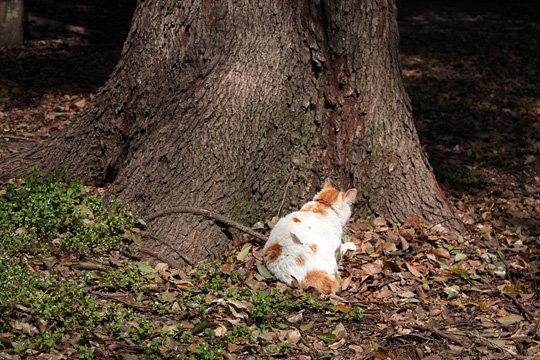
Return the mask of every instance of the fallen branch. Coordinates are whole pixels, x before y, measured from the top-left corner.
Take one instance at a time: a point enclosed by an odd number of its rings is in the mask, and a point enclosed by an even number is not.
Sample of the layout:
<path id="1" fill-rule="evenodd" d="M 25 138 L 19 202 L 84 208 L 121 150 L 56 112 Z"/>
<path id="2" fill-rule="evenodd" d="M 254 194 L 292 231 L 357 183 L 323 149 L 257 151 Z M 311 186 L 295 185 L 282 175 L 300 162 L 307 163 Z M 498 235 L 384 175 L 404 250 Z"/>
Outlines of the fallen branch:
<path id="1" fill-rule="evenodd" d="M 413 324 L 411 324 L 411 327 L 417 330 L 429 332 L 433 333 L 441 337 L 451 341 L 457 344 L 462 345 L 463 343 L 463 339 L 459 339 L 441 330 L 434 328 Z"/>
<path id="2" fill-rule="evenodd" d="M 493 234 L 494 233 L 497 245 L 496 252 L 499 257 L 503 263 L 505 267 L 505 274 L 508 279 L 512 283 L 515 288 L 516 286 L 516 282 L 514 278 L 509 271 L 511 271 L 510 266 L 507 261 L 505 256 L 501 251 L 499 246 L 500 242 L 496 232 L 494 230 Z M 522 314 L 527 320 L 531 321 L 535 318 L 534 314 L 527 309 L 519 302 L 515 296 L 508 295 L 511 299 L 514 304 Z M 505 294 L 502 291 L 498 289 L 503 298 Z"/>
<path id="3" fill-rule="evenodd" d="M 40 139 L 37 139 L 21 136 L 6 134 L 2 134 L 1 136 L 0 134 L 0 138 L 4 138 L 9 139 L 18 140 L 32 142 L 38 141 Z"/>
<path id="4" fill-rule="evenodd" d="M 176 207 L 167 209 L 151 214 L 144 219 L 149 223 L 157 218 L 174 214 L 184 213 L 188 213 L 203 216 L 213 220 L 220 223 L 227 225 L 247 234 L 261 241 L 256 242 L 262 244 L 267 241 L 267 237 L 262 234 L 257 232 L 250 228 L 232 220 L 222 215 L 216 213 L 209 210 L 185 206 Z"/>
<path id="5" fill-rule="evenodd" d="M 90 294 L 92 294 L 99 297 L 107 300 L 111 300 L 115 302 L 118 302 L 122 304 L 132 308 L 139 311 L 147 311 L 151 309 L 150 307 L 142 305 L 138 305 L 130 302 L 121 298 L 121 297 L 104 293 L 103 293 L 96 291 L 90 291 Z"/>

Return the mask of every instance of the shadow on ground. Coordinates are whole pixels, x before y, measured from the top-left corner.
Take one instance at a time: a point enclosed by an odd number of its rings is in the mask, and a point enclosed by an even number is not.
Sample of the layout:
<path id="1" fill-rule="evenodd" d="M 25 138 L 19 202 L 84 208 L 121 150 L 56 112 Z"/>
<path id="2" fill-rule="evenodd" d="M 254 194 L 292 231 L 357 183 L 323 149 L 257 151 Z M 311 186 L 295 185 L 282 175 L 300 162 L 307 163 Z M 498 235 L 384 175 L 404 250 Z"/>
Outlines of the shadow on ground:
<path id="1" fill-rule="evenodd" d="M 23 47 L 0 50 L 0 111 L 18 109 L 38 105 L 40 100 L 46 95 L 92 93 L 96 91 L 106 80 L 119 58 L 123 42 L 127 34 L 136 1 L 126 0 L 109 2 L 105 1 L 29 0 L 24 2 L 26 10 L 25 43 Z"/>
<path id="2" fill-rule="evenodd" d="M 538 176 L 540 128 L 539 120 L 540 112 L 540 57 L 536 56 L 540 51 L 540 3 L 531 1 L 513 3 L 501 1 L 455 2 L 409 1 L 398 4 L 403 72 L 406 88 L 411 99 L 421 140 L 426 146 L 432 164 L 447 191 L 475 191 L 475 186 L 454 186 L 453 181 L 460 173 L 476 178 L 481 183 L 497 182 L 523 188 L 534 176 Z"/>

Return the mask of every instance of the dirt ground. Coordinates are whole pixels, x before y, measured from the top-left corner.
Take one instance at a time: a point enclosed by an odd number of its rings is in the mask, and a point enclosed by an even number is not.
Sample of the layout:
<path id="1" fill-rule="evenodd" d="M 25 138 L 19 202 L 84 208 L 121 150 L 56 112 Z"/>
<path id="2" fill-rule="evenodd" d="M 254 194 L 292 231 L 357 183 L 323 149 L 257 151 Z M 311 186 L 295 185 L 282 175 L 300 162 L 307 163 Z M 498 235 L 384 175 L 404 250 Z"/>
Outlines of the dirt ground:
<path id="1" fill-rule="evenodd" d="M 406 88 L 411 99 L 418 132 L 438 179 L 467 226 L 468 234 L 452 241 L 433 234 L 414 218 L 399 226 L 386 223 L 385 219 L 355 220 L 351 226 L 351 238 L 361 251 L 345 263 L 349 284 L 339 296 L 351 303 L 359 304 L 367 311 L 358 328 L 347 323 L 348 335 L 345 346 L 321 350 L 320 355 L 301 349 L 292 353 L 295 358 L 408 358 L 437 359 L 446 354 L 451 358 L 533 358 L 540 355 L 540 295 L 539 291 L 540 259 L 540 38 L 540 3 L 536 1 L 511 2 L 495 1 L 413 1 L 398 3 L 403 75 Z M 125 1 L 112 5 L 104 1 L 93 4 L 33 0 L 26 3 L 28 14 L 27 38 L 24 47 L 0 50 L 0 159 L 6 159 L 70 124 L 92 99 L 118 60 L 123 39 L 128 31 L 132 2 Z M 318 350 L 325 346 L 307 337 L 307 348 Z M 361 345 L 368 343 L 381 345 L 368 347 Z M 260 255 L 255 247 L 253 257 Z"/>

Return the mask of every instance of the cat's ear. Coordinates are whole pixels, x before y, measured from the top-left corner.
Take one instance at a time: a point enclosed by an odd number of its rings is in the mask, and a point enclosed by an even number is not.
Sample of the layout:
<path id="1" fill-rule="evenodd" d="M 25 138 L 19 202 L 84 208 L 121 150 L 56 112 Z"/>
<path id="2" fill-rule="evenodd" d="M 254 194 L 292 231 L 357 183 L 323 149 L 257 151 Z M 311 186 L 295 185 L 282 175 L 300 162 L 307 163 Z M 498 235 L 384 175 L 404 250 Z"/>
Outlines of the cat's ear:
<path id="1" fill-rule="evenodd" d="M 347 190 L 345 194 L 345 200 L 348 205 L 352 205 L 355 202 L 357 194 L 357 190 L 354 188 Z"/>
<path id="2" fill-rule="evenodd" d="M 323 189 L 326 188 L 333 188 L 333 184 L 330 178 L 326 178 L 326 179 L 323 185 Z"/>

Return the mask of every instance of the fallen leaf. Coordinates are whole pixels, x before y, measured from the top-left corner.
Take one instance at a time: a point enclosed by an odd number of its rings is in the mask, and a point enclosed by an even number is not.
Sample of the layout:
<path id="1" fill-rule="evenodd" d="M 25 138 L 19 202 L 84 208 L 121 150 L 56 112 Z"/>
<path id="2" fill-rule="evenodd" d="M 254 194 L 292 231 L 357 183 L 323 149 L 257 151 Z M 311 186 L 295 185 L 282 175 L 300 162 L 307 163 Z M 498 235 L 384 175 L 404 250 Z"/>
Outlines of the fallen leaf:
<path id="1" fill-rule="evenodd" d="M 295 314 L 288 317 L 287 320 L 288 322 L 295 323 L 301 320 L 302 320 L 303 316 L 302 312 L 299 312 Z"/>
<path id="2" fill-rule="evenodd" d="M 414 292 L 410 291 L 403 291 L 398 293 L 398 296 L 404 298 L 414 298 L 416 296 Z"/>
<path id="3" fill-rule="evenodd" d="M 342 323 L 339 323 L 335 328 L 333 332 L 332 333 L 339 339 L 345 338 L 347 335 L 347 331 Z"/>
<path id="4" fill-rule="evenodd" d="M 161 298 L 163 301 L 171 303 L 174 302 L 179 294 L 180 293 L 174 292 L 169 292 L 167 291 L 161 294 Z"/>
<path id="5" fill-rule="evenodd" d="M 337 311 L 344 313 L 347 313 L 353 310 L 354 308 L 348 305 L 342 304 L 338 304 L 334 305 L 334 307 Z"/>
<path id="6" fill-rule="evenodd" d="M 432 250 L 432 253 L 439 257 L 450 259 L 452 258 L 448 250 L 447 250 L 443 248 L 436 248 Z"/>
<path id="7" fill-rule="evenodd" d="M 449 300 L 457 298 L 459 296 L 460 288 L 458 285 L 453 285 L 449 287 L 445 287 L 443 290 L 447 295 L 447 299 Z"/>
<path id="8" fill-rule="evenodd" d="M 382 267 L 379 265 L 375 263 L 368 263 L 363 265 L 362 264 L 361 268 L 366 274 L 370 275 L 374 275 L 378 274 L 382 272 Z"/>
<path id="9" fill-rule="evenodd" d="M 272 279 L 273 277 L 273 276 L 264 264 L 258 262 L 257 267 L 258 272 L 263 278 L 268 279 Z"/>
<path id="10" fill-rule="evenodd" d="M 407 268 L 411 274 L 418 278 L 422 278 L 423 276 L 421 272 L 413 265 L 407 262 L 405 263 Z"/>
<path id="11" fill-rule="evenodd" d="M 401 247 L 403 251 L 407 250 L 410 246 L 409 242 L 402 236 L 399 237 L 399 238 L 401 245 Z"/>
<path id="12" fill-rule="evenodd" d="M 414 239 L 415 235 L 415 230 L 412 228 L 404 228 L 402 227 L 399 231 L 400 235 L 404 238 L 410 240 Z"/>
<path id="13" fill-rule="evenodd" d="M 327 343 L 333 342 L 337 340 L 337 336 L 333 333 L 321 333 L 323 334 L 318 334 L 317 337 Z"/>
<path id="14" fill-rule="evenodd" d="M 143 262 L 137 262 L 136 265 L 139 270 L 141 273 L 141 274 L 145 275 L 149 274 L 157 272 L 156 271 L 156 270 L 147 264 Z"/>
<path id="15" fill-rule="evenodd" d="M 462 261 L 467 259 L 468 258 L 466 254 L 461 253 L 457 253 L 459 254 L 456 254 L 454 258 L 456 262 Z"/>
<path id="16" fill-rule="evenodd" d="M 295 344 L 301 339 L 301 333 L 297 330 L 298 329 L 288 330 L 285 336 L 285 340 L 286 338 L 290 343 Z"/>
<path id="17" fill-rule="evenodd" d="M 507 315 L 496 319 L 496 321 L 503 325 L 510 325 L 524 320 L 524 318 L 520 315 L 512 313 L 510 313 Z"/>
<path id="18" fill-rule="evenodd" d="M 85 108 L 86 106 L 86 98 L 85 100 L 84 98 L 74 103 L 75 106 L 81 110 Z"/>
<path id="19" fill-rule="evenodd" d="M 251 245 L 247 244 L 249 245 L 244 246 L 244 248 L 238 253 L 237 258 L 238 261 L 243 262 L 247 256 L 251 248 Z"/>
<path id="20" fill-rule="evenodd" d="M 212 328 L 212 329 L 216 327 L 217 325 L 217 324 L 207 321 L 202 321 L 193 327 L 192 332 L 193 334 L 197 334 L 200 333 L 206 329 Z"/>
<path id="21" fill-rule="evenodd" d="M 236 352 L 244 348 L 244 345 L 238 345 L 230 343 L 228 343 L 227 346 L 228 351 L 232 353 Z"/>
<path id="22" fill-rule="evenodd" d="M 343 338 L 338 341 L 332 344 L 328 345 L 328 348 L 333 349 L 331 350 L 336 350 L 344 345 L 346 342 L 345 338 Z"/>
<path id="23" fill-rule="evenodd" d="M 290 233 L 291 238 L 293 242 L 293 243 L 301 245 L 302 243 L 302 242 L 294 233 Z"/>
<path id="24" fill-rule="evenodd" d="M 314 324 L 315 323 L 311 322 L 309 323 L 301 324 L 299 328 L 302 333 L 308 333 L 313 328 Z"/>
<path id="25" fill-rule="evenodd" d="M 347 289 L 351 283 L 352 281 L 352 276 L 348 276 L 350 277 L 345 278 L 342 283 L 341 288 L 342 291 Z"/>
<path id="26" fill-rule="evenodd" d="M 225 335 L 227 331 L 226 327 L 220 324 L 213 330 L 215 336 L 217 337 L 221 337 Z"/>
<path id="27" fill-rule="evenodd" d="M 421 227 L 421 219 L 419 215 L 415 214 L 407 218 L 407 221 L 413 228 L 418 229 Z"/>

